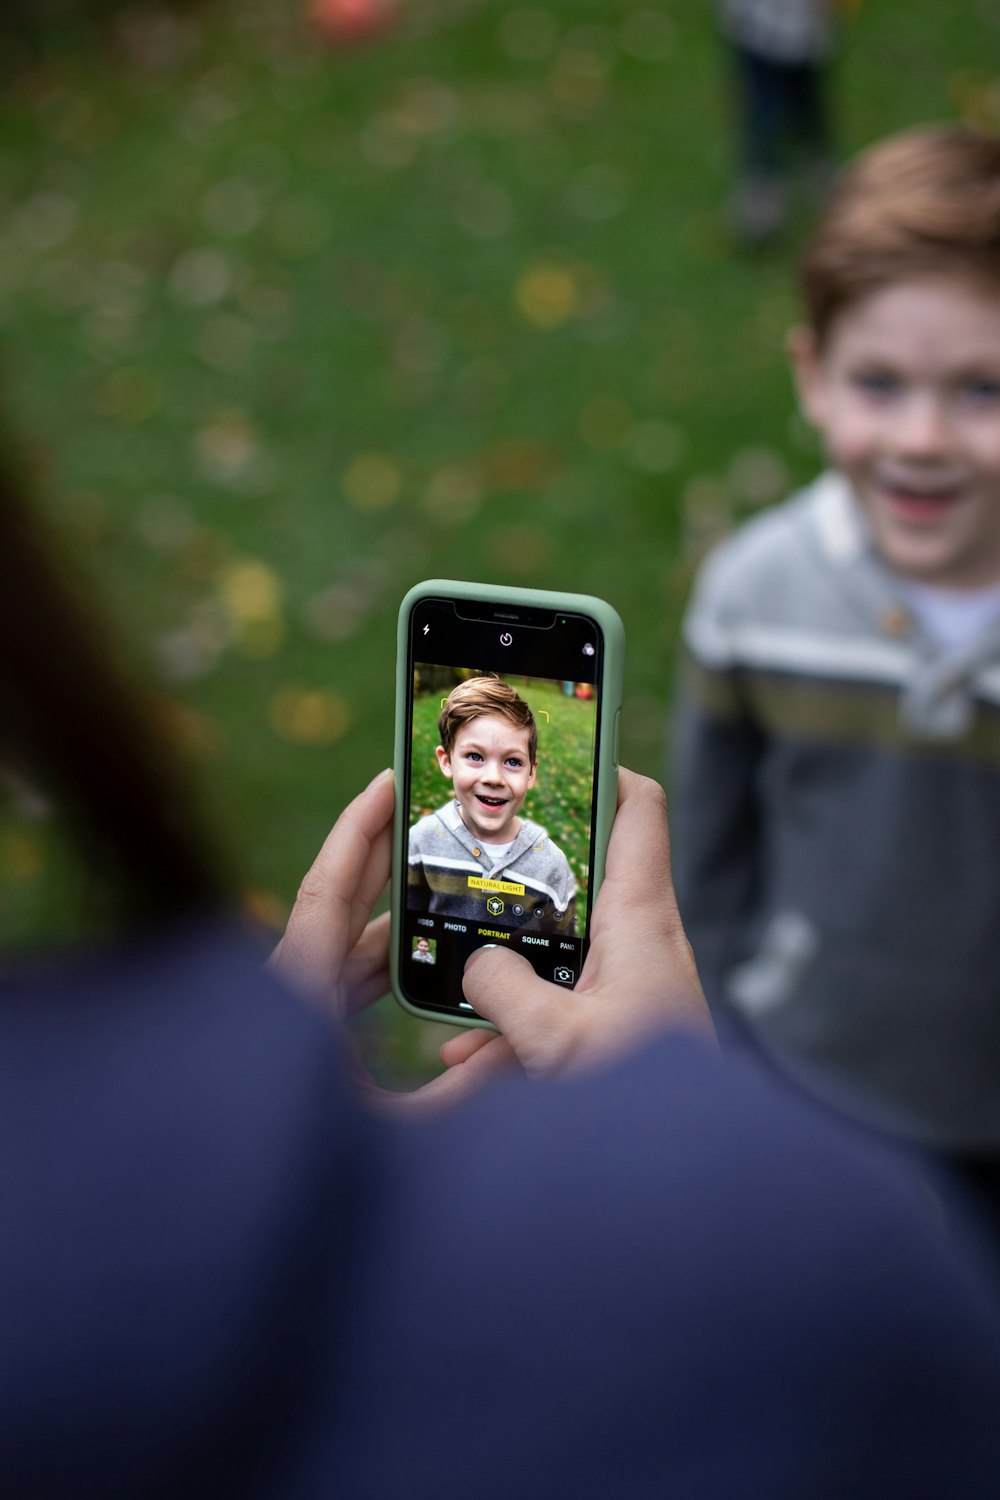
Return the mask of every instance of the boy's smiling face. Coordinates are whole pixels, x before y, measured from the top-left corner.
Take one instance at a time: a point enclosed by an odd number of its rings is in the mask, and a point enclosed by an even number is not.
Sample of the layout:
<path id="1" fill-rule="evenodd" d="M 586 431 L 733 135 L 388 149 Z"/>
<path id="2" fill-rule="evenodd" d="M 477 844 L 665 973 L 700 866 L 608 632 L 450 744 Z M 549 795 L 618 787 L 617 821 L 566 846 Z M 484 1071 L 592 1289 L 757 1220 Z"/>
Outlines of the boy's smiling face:
<path id="1" fill-rule="evenodd" d="M 443 774 L 452 780 L 464 823 L 473 836 L 487 843 L 502 844 L 514 839 L 517 831 L 517 815 L 528 791 L 535 783 L 535 766 L 529 760 L 528 729 L 518 729 L 500 714 L 485 714 L 471 720 L 458 730 L 450 755 L 440 745 L 435 752 Z"/>
<path id="2" fill-rule="evenodd" d="M 807 331 L 795 334 L 790 345 L 804 411 L 823 436 L 830 459 L 849 479 L 867 516 L 883 559 L 898 573 L 959 590 L 1000 582 L 1000 292 L 945 275 L 901 282 L 863 297 L 838 314 L 821 349 Z"/>

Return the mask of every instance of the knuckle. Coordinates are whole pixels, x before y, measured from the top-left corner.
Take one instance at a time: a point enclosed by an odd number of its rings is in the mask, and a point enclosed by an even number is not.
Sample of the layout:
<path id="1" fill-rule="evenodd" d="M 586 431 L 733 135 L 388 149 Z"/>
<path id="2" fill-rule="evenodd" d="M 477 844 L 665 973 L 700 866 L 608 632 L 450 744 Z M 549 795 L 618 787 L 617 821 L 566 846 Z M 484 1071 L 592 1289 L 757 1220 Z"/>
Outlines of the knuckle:
<path id="1" fill-rule="evenodd" d="M 640 783 L 640 790 L 643 796 L 649 801 L 651 810 L 655 808 L 659 814 L 665 815 L 667 810 L 667 799 L 665 791 L 660 782 L 649 777 L 643 776 Z"/>
<path id="2" fill-rule="evenodd" d="M 311 872 L 300 883 L 295 899 L 295 906 L 300 909 L 308 908 L 320 902 L 325 894 L 324 883 Z"/>

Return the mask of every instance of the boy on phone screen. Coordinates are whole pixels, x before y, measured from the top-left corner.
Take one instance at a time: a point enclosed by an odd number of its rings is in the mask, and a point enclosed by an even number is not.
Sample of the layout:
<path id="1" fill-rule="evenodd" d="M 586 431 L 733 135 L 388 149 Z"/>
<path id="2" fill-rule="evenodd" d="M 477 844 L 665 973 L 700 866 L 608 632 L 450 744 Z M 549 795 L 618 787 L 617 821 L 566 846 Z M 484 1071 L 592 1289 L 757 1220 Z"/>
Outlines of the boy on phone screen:
<path id="1" fill-rule="evenodd" d="M 1000 140 L 958 127 L 909 130 L 868 150 L 844 172 L 805 258 L 802 275 L 807 321 L 789 340 L 802 409 L 822 438 L 830 468 L 815 483 L 723 542 L 702 570 L 686 623 L 687 667 L 678 771 L 678 888 L 684 918 L 710 998 L 738 1012 L 776 1058 L 817 1086 L 834 1083 L 876 1119 L 975 1168 L 1000 1149 L 1000 326 Z"/>
<path id="2" fill-rule="evenodd" d="M 455 917 L 570 935 L 574 934 L 576 883 L 566 857 L 539 825 L 519 814 L 527 793 L 535 782 L 537 767 L 537 731 L 531 709 L 513 688 L 493 676 L 466 679 L 447 696 L 438 723 L 441 742 L 435 753 L 440 770 L 453 784 L 455 797 L 437 811 L 420 819 L 409 832 L 407 907 Z"/>

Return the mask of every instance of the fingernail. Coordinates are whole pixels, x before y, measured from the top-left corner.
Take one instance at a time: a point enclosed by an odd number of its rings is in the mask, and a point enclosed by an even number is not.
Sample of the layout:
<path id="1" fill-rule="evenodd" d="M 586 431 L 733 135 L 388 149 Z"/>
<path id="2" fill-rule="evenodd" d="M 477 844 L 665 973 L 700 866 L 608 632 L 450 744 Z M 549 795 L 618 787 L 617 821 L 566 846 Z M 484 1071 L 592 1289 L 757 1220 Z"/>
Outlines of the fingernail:
<path id="1" fill-rule="evenodd" d="M 393 776 L 392 768 L 385 768 L 375 775 L 369 785 L 369 789 L 385 778 Z"/>

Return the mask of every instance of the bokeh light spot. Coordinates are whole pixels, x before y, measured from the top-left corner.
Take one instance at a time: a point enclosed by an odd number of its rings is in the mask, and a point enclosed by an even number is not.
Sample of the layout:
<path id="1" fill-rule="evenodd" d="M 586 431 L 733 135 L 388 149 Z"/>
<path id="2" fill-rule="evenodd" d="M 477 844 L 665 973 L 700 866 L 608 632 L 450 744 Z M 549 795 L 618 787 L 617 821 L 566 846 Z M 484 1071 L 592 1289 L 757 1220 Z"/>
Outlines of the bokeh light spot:
<path id="1" fill-rule="evenodd" d="M 575 174 L 566 190 L 565 199 L 568 209 L 583 222 L 596 223 L 612 218 L 623 210 L 627 204 L 629 195 L 628 187 L 620 172 L 609 165 L 601 163 L 592 163 Z"/>
<path id="2" fill-rule="evenodd" d="M 194 340 L 194 348 L 205 364 L 222 372 L 237 371 L 247 364 L 254 347 L 254 331 L 245 320 L 228 313 L 219 313 L 207 319 Z"/>
<path id="3" fill-rule="evenodd" d="M 389 508 L 397 501 L 402 485 L 402 476 L 396 463 L 387 455 L 376 452 L 364 452 L 354 459 L 343 476 L 343 488 L 349 502 L 358 509 L 364 511 L 377 511 Z"/>
<path id="4" fill-rule="evenodd" d="M 273 655 L 282 642 L 284 635 L 284 622 L 281 609 L 282 585 L 275 571 L 260 559 L 243 557 L 231 560 L 221 569 L 217 582 L 218 595 L 229 619 L 235 645 L 246 655 L 257 657 Z"/>
<path id="5" fill-rule="evenodd" d="M 249 183 L 235 178 L 228 178 L 214 185 L 206 194 L 202 207 L 203 216 L 208 227 L 218 234 L 230 236 L 242 236 L 254 229 L 261 218 L 261 206 L 258 194 Z"/>
<path id="6" fill-rule="evenodd" d="M 19 243 L 27 249 L 35 251 L 48 251 L 63 245 L 71 236 L 78 221 L 78 209 L 76 203 L 66 195 L 52 192 L 39 194 L 28 201 L 18 212 L 14 221 L 14 231 Z"/>
<path id="7" fill-rule="evenodd" d="M 699 558 L 731 531 L 732 523 L 728 492 L 725 484 L 715 475 L 695 475 L 685 485 L 681 498 L 684 521 L 684 547 L 689 556 Z"/>
<path id="8" fill-rule="evenodd" d="M 649 474 L 663 474 L 676 467 L 685 450 L 685 438 L 681 429 L 660 419 L 652 418 L 637 423 L 628 437 L 626 448 L 629 462 L 639 472 Z"/>
<path id="9" fill-rule="evenodd" d="M 625 402 L 613 395 L 601 395 L 588 402 L 580 413 L 579 428 L 581 436 L 588 445 L 598 451 L 610 450 L 623 443 L 633 428 L 633 416 Z"/>
<path id="10" fill-rule="evenodd" d="M 195 306 L 208 306 L 221 301 L 229 291 L 232 279 L 232 272 L 227 258 L 220 252 L 210 248 L 191 249 L 181 255 L 175 263 L 170 273 L 169 282 L 171 289 L 178 300 Z"/>
<path id="11" fill-rule="evenodd" d="M 253 465 L 259 456 L 259 445 L 254 427 L 246 413 L 235 408 L 214 413 L 197 434 L 197 451 L 201 466 L 207 476 L 221 482 L 237 479 Z"/>
<path id="12" fill-rule="evenodd" d="M 747 447 L 737 453 L 732 462 L 729 472 L 730 487 L 736 499 L 744 504 L 759 506 L 778 500 L 790 487 L 789 471 L 784 460 L 775 450 L 763 446 Z"/>
<path id="13" fill-rule="evenodd" d="M 491 446 L 484 455 L 483 468 L 488 483 L 498 489 L 516 491 L 537 488 L 554 478 L 561 468 L 560 456 L 553 450 L 542 444 L 528 440 L 508 439 Z"/>
<path id="14" fill-rule="evenodd" d="M 515 305 L 525 320 L 537 327 L 548 330 L 557 328 L 579 314 L 581 294 L 578 278 L 573 269 L 563 264 L 542 261 L 528 266 L 521 273 L 515 286 Z"/>
<path id="15" fill-rule="evenodd" d="M 666 59 L 674 48 L 674 26 L 670 19 L 661 11 L 650 8 L 643 8 L 630 12 L 622 23 L 619 34 L 619 44 L 623 52 L 642 61 L 657 62 Z"/>
<path id="16" fill-rule="evenodd" d="M 125 368 L 111 372 L 96 388 L 93 407 L 100 414 L 133 425 L 141 424 L 154 413 L 160 402 L 160 390 L 157 382 L 150 373 L 140 369 Z"/>
<path id="17" fill-rule="evenodd" d="M 471 519 L 481 508 L 483 497 L 481 480 L 475 469 L 471 465 L 455 464 L 442 467 L 434 473 L 423 498 L 423 508 L 427 515 L 437 521 L 447 524 L 459 523 Z"/>
<path id="18" fill-rule="evenodd" d="M 576 45 L 565 45 L 556 57 L 548 81 L 550 93 L 555 104 L 570 115 L 585 115 L 603 102 L 606 90 L 607 59 L 596 51 Z"/>
<path id="19" fill-rule="evenodd" d="M 16 829 L 7 831 L 0 845 L 0 867 L 6 877 L 18 881 L 26 881 L 36 878 L 41 872 L 44 864 L 40 842 L 36 836 L 24 830 Z"/>
<path id="20" fill-rule="evenodd" d="M 512 576 L 524 577 L 534 574 L 547 564 L 551 557 L 553 546 L 552 537 L 537 525 L 530 523 L 521 523 L 507 528 L 496 538 L 496 556 L 501 567 Z"/>
<path id="21" fill-rule="evenodd" d="M 275 892 L 257 887 L 250 887 L 244 889 L 241 895 L 241 902 L 244 913 L 252 922 L 277 932 L 283 931 L 289 914 L 289 907 Z"/>
<path id="22" fill-rule="evenodd" d="M 288 684 L 277 693 L 271 703 L 270 718 L 273 729 L 280 737 L 293 743 L 308 745 L 328 745 L 341 738 L 351 725 L 351 714 L 347 701 L 329 689 L 310 689 Z"/>
<path id="23" fill-rule="evenodd" d="M 541 61 L 551 55 L 559 35 L 557 23 L 548 11 L 533 7 L 520 7 L 509 10 L 502 18 L 498 30 L 500 44 L 509 57 L 520 61 Z"/>

